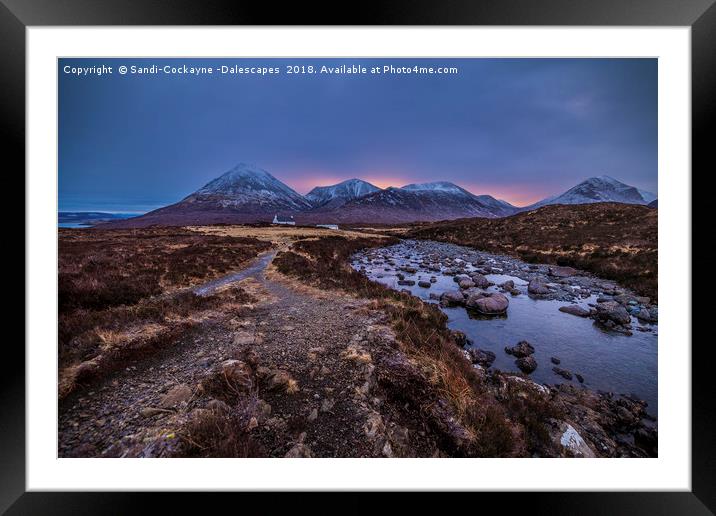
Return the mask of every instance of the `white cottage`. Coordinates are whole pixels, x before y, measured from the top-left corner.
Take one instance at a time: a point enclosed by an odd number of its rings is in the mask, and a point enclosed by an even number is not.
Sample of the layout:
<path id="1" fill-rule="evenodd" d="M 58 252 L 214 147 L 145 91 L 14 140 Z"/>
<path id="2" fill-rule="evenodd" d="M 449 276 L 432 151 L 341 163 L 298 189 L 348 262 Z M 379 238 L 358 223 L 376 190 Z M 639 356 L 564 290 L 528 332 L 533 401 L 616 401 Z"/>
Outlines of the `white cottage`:
<path id="1" fill-rule="evenodd" d="M 272 222 L 273 224 L 286 225 L 294 225 L 296 224 L 292 216 L 289 218 L 284 217 L 280 217 L 276 214 Z"/>

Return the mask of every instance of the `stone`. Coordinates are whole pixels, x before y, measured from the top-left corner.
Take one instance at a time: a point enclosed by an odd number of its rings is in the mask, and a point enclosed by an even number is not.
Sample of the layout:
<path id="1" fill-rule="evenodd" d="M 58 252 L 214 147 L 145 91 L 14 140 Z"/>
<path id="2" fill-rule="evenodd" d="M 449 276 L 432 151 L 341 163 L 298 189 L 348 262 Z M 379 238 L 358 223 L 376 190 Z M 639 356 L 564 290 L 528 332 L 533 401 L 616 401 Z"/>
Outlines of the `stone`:
<path id="1" fill-rule="evenodd" d="M 549 293 L 548 287 L 537 279 L 531 279 L 528 285 L 528 293 L 534 295 L 545 295 Z"/>
<path id="2" fill-rule="evenodd" d="M 443 293 L 440 298 L 440 304 L 445 307 L 460 306 L 465 306 L 465 299 L 463 295 L 460 291 L 456 290 L 451 290 Z"/>
<path id="3" fill-rule="evenodd" d="M 398 285 L 407 286 L 413 286 L 417 283 L 413 280 L 406 280 L 402 279 L 404 280 L 398 280 L 397 283 Z"/>
<path id="4" fill-rule="evenodd" d="M 529 374 L 534 371 L 537 367 L 537 363 L 535 359 L 531 356 L 527 356 L 525 357 L 518 358 L 515 362 L 519 369 L 524 373 Z"/>
<path id="5" fill-rule="evenodd" d="M 555 366 L 552 369 L 554 373 L 562 377 L 567 380 L 572 380 L 572 373 L 568 371 Z"/>
<path id="6" fill-rule="evenodd" d="M 548 269 L 550 275 L 559 278 L 564 278 L 574 276 L 579 272 L 577 270 L 571 267 L 561 266 L 553 266 Z"/>
<path id="7" fill-rule="evenodd" d="M 615 301 L 609 301 L 607 302 L 597 303 L 596 310 L 596 318 L 603 322 L 610 321 L 620 325 L 626 325 L 630 323 L 631 317 L 625 308 L 619 303 Z"/>
<path id="8" fill-rule="evenodd" d="M 459 330 L 455 330 L 451 332 L 454 340 L 457 345 L 461 347 L 463 347 L 469 344 L 469 340 L 466 334 L 463 332 Z"/>
<path id="9" fill-rule="evenodd" d="M 509 304 L 509 299 L 500 293 L 494 292 L 491 293 L 472 295 L 468 298 L 466 305 L 468 308 L 473 309 L 485 315 L 497 315 L 505 313 L 507 311 Z"/>
<path id="10" fill-rule="evenodd" d="M 158 404 L 160 408 L 167 409 L 176 407 L 183 403 L 187 403 L 192 397 L 192 390 L 187 384 L 179 384 L 170 389 L 162 398 Z"/>
<path id="11" fill-rule="evenodd" d="M 417 282 L 418 286 L 422 288 L 430 288 L 431 286 L 431 282 L 422 280 Z"/>
<path id="12" fill-rule="evenodd" d="M 467 289 L 471 288 L 475 286 L 475 284 L 472 280 L 468 279 L 462 279 L 458 284 L 461 289 Z"/>
<path id="13" fill-rule="evenodd" d="M 476 348 L 471 348 L 467 350 L 469 355 L 472 362 L 480 365 L 487 368 L 495 361 L 496 357 L 495 353 L 489 351 Z"/>
<path id="14" fill-rule="evenodd" d="M 559 311 L 569 314 L 581 317 L 587 317 L 590 315 L 590 311 L 585 309 L 579 305 L 573 304 L 559 307 Z"/>
<path id="15" fill-rule="evenodd" d="M 559 358 L 555 357 L 551 357 L 550 359 L 553 364 L 558 365 L 562 362 L 561 361 Z"/>
<path id="16" fill-rule="evenodd" d="M 529 342 L 525 341 L 520 341 L 518 344 L 512 347 L 505 347 L 505 352 L 518 358 L 526 357 L 533 354 L 535 350 L 533 346 Z"/>
<path id="17" fill-rule="evenodd" d="M 235 389 L 240 390 L 247 391 L 251 389 L 253 385 L 250 369 L 246 363 L 240 360 L 232 359 L 223 361 L 220 365 L 221 373 L 226 381 Z"/>
<path id="18" fill-rule="evenodd" d="M 489 287 L 491 284 L 487 278 L 483 275 L 479 273 L 475 273 L 471 276 L 471 280 L 476 287 L 484 289 Z"/>

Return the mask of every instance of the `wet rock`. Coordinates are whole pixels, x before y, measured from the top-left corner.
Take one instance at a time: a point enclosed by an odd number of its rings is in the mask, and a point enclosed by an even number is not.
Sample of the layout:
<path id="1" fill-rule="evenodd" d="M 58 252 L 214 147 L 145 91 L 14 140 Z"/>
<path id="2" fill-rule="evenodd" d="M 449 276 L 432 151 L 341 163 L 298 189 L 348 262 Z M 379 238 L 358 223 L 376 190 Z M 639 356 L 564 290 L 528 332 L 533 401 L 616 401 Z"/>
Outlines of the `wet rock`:
<path id="1" fill-rule="evenodd" d="M 550 292 L 548 287 L 543 283 L 536 279 L 531 279 L 528 285 L 528 293 L 534 295 L 545 295 Z"/>
<path id="2" fill-rule="evenodd" d="M 468 279 L 464 279 L 459 282 L 459 287 L 462 289 L 467 289 L 471 288 L 475 286 L 475 284 L 472 280 Z"/>
<path id="3" fill-rule="evenodd" d="M 398 280 L 397 284 L 403 286 L 413 286 L 417 283 L 416 282 L 412 280 L 408 280 L 402 279 L 404 280 Z"/>
<path id="4" fill-rule="evenodd" d="M 472 281 L 476 287 L 484 289 L 489 287 L 492 283 L 483 275 L 479 273 L 474 273 L 471 277 Z"/>
<path id="5" fill-rule="evenodd" d="M 472 348 L 467 350 L 469 355 L 472 362 L 480 365 L 484 367 L 489 368 L 495 360 L 497 356 L 493 352 L 476 348 Z"/>
<path id="6" fill-rule="evenodd" d="M 417 282 L 418 286 L 422 288 L 430 288 L 432 284 L 428 281 L 427 281 L 422 280 Z"/>
<path id="7" fill-rule="evenodd" d="M 581 317 L 589 317 L 590 311 L 585 309 L 579 305 L 573 304 L 575 305 L 568 305 L 559 307 L 559 311 L 569 314 Z"/>
<path id="8" fill-rule="evenodd" d="M 569 371 L 555 366 L 552 369 L 553 372 L 567 380 L 572 380 L 573 377 L 571 372 Z"/>
<path id="9" fill-rule="evenodd" d="M 550 275 L 554 277 L 561 278 L 565 278 L 573 276 L 579 272 L 577 270 L 571 267 L 561 266 L 553 266 L 548 269 Z"/>
<path id="10" fill-rule="evenodd" d="M 637 319 L 644 322 L 656 322 L 657 318 L 651 313 L 653 312 L 646 308 L 641 308 L 634 314 Z"/>
<path id="11" fill-rule="evenodd" d="M 512 347 L 505 347 L 505 352 L 518 358 L 522 358 L 533 354 L 535 350 L 533 346 L 529 342 L 525 341 L 520 341 L 518 344 Z"/>
<path id="12" fill-rule="evenodd" d="M 463 295 L 460 291 L 456 290 L 451 290 L 443 293 L 440 298 L 440 304 L 445 307 L 460 306 L 465 306 L 465 299 Z"/>
<path id="13" fill-rule="evenodd" d="M 561 361 L 559 358 L 555 357 L 551 357 L 550 360 L 553 364 L 558 365 L 562 362 Z"/>
<path id="14" fill-rule="evenodd" d="M 515 288 L 515 285 L 513 280 L 508 280 L 500 285 L 500 287 L 507 291 L 510 291 Z"/>
<path id="15" fill-rule="evenodd" d="M 574 374 L 575 378 L 580 382 L 578 383 L 584 383 L 584 379 L 582 375 L 577 373 Z"/>
<path id="16" fill-rule="evenodd" d="M 631 318 L 625 307 L 615 301 L 607 301 L 609 302 L 597 303 L 595 317 L 596 315 L 597 320 L 604 322 L 609 321 L 619 325 L 625 325 L 630 323 Z"/>
<path id="17" fill-rule="evenodd" d="M 537 367 L 537 363 L 535 359 L 531 356 L 524 357 L 518 358 L 515 362 L 519 369 L 524 373 L 529 374 L 533 372 Z"/>
<path id="18" fill-rule="evenodd" d="M 466 280 L 470 280 L 470 277 L 464 274 L 458 274 L 453 277 L 453 281 L 459 284 L 462 281 Z"/>
<path id="19" fill-rule="evenodd" d="M 500 293 L 495 292 L 491 293 L 472 295 L 467 300 L 466 305 L 468 308 L 473 309 L 485 315 L 499 315 L 505 313 L 509 305 L 509 299 Z"/>

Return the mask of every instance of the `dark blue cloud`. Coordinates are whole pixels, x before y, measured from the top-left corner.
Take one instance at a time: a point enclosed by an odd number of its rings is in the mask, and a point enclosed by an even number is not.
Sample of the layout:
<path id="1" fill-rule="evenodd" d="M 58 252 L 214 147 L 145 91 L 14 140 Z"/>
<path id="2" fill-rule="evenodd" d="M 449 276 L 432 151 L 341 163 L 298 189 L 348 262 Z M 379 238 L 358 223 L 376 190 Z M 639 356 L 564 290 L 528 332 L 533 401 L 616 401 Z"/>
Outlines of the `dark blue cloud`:
<path id="1" fill-rule="evenodd" d="M 258 164 L 303 193 L 313 186 L 358 176 L 385 185 L 447 179 L 478 193 L 488 193 L 522 204 L 563 190 L 590 176 L 606 174 L 643 189 L 657 191 L 657 61 L 653 59 L 461 59 L 439 60 L 406 59 L 196 60 L 61 59 L 59 65 L 59 189 L 61 209 L 99 209 L 103 206 L 145 208 L 176 201 L 241 161 Z M 64 66 L 147 65 L 156 63 L 214 66 L 224 64 L 277 66 L 283 70 L 280 75 L 217 75 L 197 77 L 159 74 L 148 76 L 110 74 L 80 77 L 63 73 Z M 287 64 L 336 66 L 341 64 L 458 66 L 458 75 L 286 75 L 284 68 Z"/>

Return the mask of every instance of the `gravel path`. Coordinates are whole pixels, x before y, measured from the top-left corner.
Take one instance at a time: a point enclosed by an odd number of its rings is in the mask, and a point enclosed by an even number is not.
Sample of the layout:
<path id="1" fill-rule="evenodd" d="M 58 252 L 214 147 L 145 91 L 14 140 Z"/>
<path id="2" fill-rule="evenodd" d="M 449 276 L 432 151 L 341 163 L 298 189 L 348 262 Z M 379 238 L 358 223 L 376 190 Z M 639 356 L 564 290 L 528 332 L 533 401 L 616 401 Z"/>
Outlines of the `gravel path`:
<path id="1" fill-rule="evenodd" d="M 205 320 L 187 332 L 172 346 L 134 363 L 99 382 L 80 389 L 61 403 L 59 409 L 59 456 L 91 457 L 172 456 L 176 431 L 195 410 L 207 407 L 213 401 L 200 387 L 202 380 L 225 361 L 240 356 L 253 355 L 260 374 L 271 376 L 279 371 L 291 378 L 295 387 L 290 393 L 282 389 L 272 389 L 257 381 L 254 395 L 261 409 L 250 433 L 265 456 L 314 456 L 337 457 L 413 455 L 432 455 L 437 447 L 403 407 L 392 403 L 377 384 L 376 358 L 396 355 L 393 334 L 382 322 L 382 314 L 367 309 L 366 303 L 333 293 L 318 293 L 266 277 L 264 271 L 276 253 L 266 253 L 244 271 L 213 281 L 194 290 L 204 296 L 231 282 L 239 281 L 261 301 L 238 314 L 226 314 Z"/>

